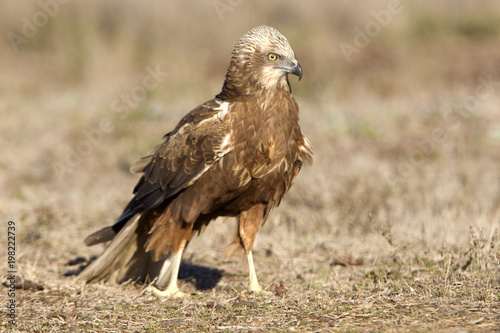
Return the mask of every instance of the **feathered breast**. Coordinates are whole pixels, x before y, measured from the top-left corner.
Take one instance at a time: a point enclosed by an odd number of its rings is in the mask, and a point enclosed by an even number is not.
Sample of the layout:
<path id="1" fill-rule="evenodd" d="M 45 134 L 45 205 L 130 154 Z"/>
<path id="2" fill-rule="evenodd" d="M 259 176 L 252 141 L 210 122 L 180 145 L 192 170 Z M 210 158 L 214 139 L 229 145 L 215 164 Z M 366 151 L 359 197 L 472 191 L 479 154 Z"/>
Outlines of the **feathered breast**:
<path id="1" fill-rule="evenodd" d="M 260 178 L 267 174 L 276 170 L 286 171 L 295 163 L 301 160 L 310 160 L 312 156 L 312 151 L 309 144 L 301 132 L 298 122 L 298 106 L 290 93 L 284 90 L 273 93 L 269 93 L 259 98 L 243 103 L 236 103 L 231 106 L 231 133 L 234 151 L 239 167 L 246 169 L 251 177 Z"/>

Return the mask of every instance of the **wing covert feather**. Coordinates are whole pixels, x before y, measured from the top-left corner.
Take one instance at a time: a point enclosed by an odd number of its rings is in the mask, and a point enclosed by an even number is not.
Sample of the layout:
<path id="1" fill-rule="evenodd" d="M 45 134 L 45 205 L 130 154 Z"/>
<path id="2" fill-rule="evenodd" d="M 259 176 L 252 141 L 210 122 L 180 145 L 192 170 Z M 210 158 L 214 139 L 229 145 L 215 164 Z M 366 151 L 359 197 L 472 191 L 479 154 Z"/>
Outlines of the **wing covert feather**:
<path id="1" fill-rule="evenodd" d="M 142 158 L 131 167 L 132 172 L 143 172 L 143 176 L 134 190 L 135 196 L 125 210 L 143 211 L 154 207 L 168 198 L 173 196 L 195 181 L 212 166 L 231 150 L 230 137 L 230 130 L 228 126 L 220 117 L 219 113 L 221 109 L 219 103 L 213 100 L 198 107 L 185 116 L 173 131 L 165 135 L 163 142 L 155 147 L 149 154 Z"/>

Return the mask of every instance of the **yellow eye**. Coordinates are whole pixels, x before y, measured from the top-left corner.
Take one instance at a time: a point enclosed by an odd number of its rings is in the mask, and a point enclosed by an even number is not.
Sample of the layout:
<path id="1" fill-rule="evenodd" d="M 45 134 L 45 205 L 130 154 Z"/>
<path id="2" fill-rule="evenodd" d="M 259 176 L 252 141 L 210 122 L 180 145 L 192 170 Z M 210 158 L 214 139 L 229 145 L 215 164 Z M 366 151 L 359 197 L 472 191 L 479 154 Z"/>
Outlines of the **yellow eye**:
<path id="1" fill-rule="evenodd" d="M 277 59 L 277 55 L 272 53 L 271 52 L 268 56 L 268 59 L 272 61 L 275 61 Z"/>

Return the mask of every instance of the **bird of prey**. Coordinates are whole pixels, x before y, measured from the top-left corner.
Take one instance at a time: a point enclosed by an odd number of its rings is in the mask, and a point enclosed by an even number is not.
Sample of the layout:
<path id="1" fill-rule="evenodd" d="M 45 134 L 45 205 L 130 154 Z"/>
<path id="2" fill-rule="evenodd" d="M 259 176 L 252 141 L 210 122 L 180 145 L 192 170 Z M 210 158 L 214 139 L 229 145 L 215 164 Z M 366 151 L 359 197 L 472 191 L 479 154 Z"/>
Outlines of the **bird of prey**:
<path id="1" fill-rule="evenodd" d="M 134 196 L 115 223 L 88 236 L 84 241 L 88 246 L 112 240 L 99 257 L 80 273 L 80 279 L 87 281 L 109 280 L 119 283 L 130 279 L 155 281 L 150 287 L 155 295 L 167 297 L 183 297 L 177 282 L 182 253 L 192 238 L 218 216 L 235 217 L 238 225 L 234 244 L 245 252 L 249 270 L 249 291 L 262 292 L 256 275 L 252 253 L 254 241 L 259 228 L 264 224 L 273 208 L 279 204 L 305 162 L 312 162 L 313 149 L 299 127 L 299 108 L 291 92 L 288 74 L 297 75 L 300 81 L 303 72 L 287 39 L 277 30 L 268 26 L 260 26 L 251 30 L 240 38 L 233 51 L 221 92 L 212 99 L 200 105 L 183 117 L 174 130 L 165 135 L 163 141 L 131 167 L 131 171 L 143 174 L 134 190 Z"/>

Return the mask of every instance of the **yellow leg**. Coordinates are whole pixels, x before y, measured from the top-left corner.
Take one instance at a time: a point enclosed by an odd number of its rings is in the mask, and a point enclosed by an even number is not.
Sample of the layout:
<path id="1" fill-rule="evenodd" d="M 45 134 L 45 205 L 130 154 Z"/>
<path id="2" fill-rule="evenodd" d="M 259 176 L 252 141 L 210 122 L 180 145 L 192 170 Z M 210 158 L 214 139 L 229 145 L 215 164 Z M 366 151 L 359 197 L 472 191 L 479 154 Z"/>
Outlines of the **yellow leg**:
<path id="1" fill-rule="evenodd" d="M 164 290 L 160 290 L 151 284 L 148 288 L 154 296 L 160 297 L 181 298 L 189 296 L 189 295 L 183 292 L 179 289 L 177 281 L 178 281 L 178 277 L 181 261 L 183 249 L 181 248 L 178 253 L 173 255 L 174 257 L 172 263 L 166 263 L 164 267 L 162 268 L 162 272 L 160 272 L 160 277 L 164 270 L 168 270 L 170 264 L 173 265 L 167 288 Z"/>
<path id="2" fill-rule="evenodd" d="M 248 288 L 250 292 L 254 292 L 258 293 L 262 291 L 262 288 L 259 283 L 256 274 L 253 258 L 252 251 L 248 251 L 246 254 L 246 258 L 248 263 L 249 273 L 249 288 Z"/>
<path id="3" fill-rule="evenodd" d="M 246 258 L 248 263 L 249 273 L 249 285 L 248 292 L 264 295 L 271 295 L 274 293 L 264 290 L 263 290 L 258 281 L 256 273 L 254 264 L 252 251 L 248 251 L 246 254 Z"/>

